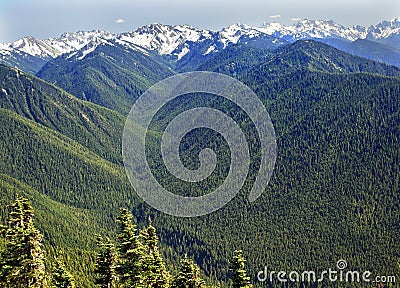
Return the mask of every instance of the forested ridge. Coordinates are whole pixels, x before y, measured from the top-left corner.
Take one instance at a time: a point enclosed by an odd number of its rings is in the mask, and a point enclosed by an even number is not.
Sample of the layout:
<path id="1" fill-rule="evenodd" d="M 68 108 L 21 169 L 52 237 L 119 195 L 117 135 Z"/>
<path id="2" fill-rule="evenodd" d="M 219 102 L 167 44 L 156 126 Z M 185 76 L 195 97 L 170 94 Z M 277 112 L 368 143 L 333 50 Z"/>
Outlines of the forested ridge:
<path id="1" fill-rule="evenodd" d="M 97 234 L 96 240 L 97 248 L 97 254 L 93 271 L 94 285 L 107 288 L 118 287 L 161 287 L 182 288 L 189 287 L 198 288 L 217 287 L 215 286 L 206 286 L 206 281 L 202 279 L 199 267 L 185 255 L 180 262 L 180 266 L 173 275 L 167 269 L 158 246 L 158 237 L 151 218 L 148 219 L 148 226 L 139 231 L 131 213 L 127 209 L 121 208 L 116 221 L 119 227 L 115 241 Z M 43 247 L 43 235 L 35 226 L 35 213 L 29 201 L 23 197 L 17 197 L 14 202 L 7 205 L 8 210 L 7 225 L 1 226 L 0 231 L 4 238 L 4 247 L 0 251 L 0 283 L 2 287 L 35 287 L 76 288 L 75 277 L 67 270 L 63 260 L 59 255 L 54 259 L 53 268 L 49 269 L 46 265 L 46 253 Z M 251 288 L 250 278 L 246 274 L 242 250 L 235 250 L 229 269 L 231 271 L 233 287 Z"/>
<path id="2" fill-rule="evenodd" d="M 52 61 L 47 62 L 37 74 L 41 78 L 62 88 L 70 92 L 71 90 L 76 97 L 110 108 L 121 113 L 127 114 L 134 100 L 139 96 L 152 84 L 166 77 L 173 75 L 173 71 L 170 67 L 166 65 L 162 59 L 154 53 L 147 55 L 138 50 L 128 50 L 121 44 L 114 43 L 114 46 L 101 45 L 94 51 L 80 61 L 80 54 L 73 57 L 61 56 Z"/>
<path id="3" fill-rule="evenodd" d="M 160 121 L 151 127 L 156 137 L 173 117 L 189 107 L 205 106 L 217 108 L 233 117 L 246 132 L 252 156 L 252 168 L 240 193 L 222 209 L 209 215 L 190 219 L 170 217 L 152 209 L 136 195 L 125 176 L 120 149 L 125 109 L 112 110 L 80 99 L 42 80 L 18 70 L 1 66 L 0 109 L 0 160 L 0 183 L 1 219 L 6 220 L 6 205 L 14 200 L 17 194 L 29 198 L 37 215 L 37 226 L 43 234 L 48 266 L 54 266 L 57 255 L 73 275 L 78 287 L 93 287 L 97 244 L 95 234 L 101 234 L 103 238 L 115 239 L 119 229 L 115 223 L 120 207 L 126 207 L 136 218 L 139 232 L 147 227 L 149 215 L 153 220 L 160 240 L 160 250 L 167 267 L 179 267 L 181 258 L 186 254 L 199 265 L 203 278 L 210 284 L 220 282 L 222 286 L 231 276 L 228 267 L 234 251 L 240 247 L 247 259 L 246 267 L 254 287 L 266 287 L 266 283 L 259 283 L 255 275 L 266 266 L 276 270 L 294 270 L 334 268 L 338 259 L 345 259 L 352 269 L 369 270 L 382 275 L 399 275 L 400 206 L 399 192 L 400 88 L 399 69 L 346 54 L 326 45 L 312 41 L 300 41 L 295 44 L 272 50 L 232 47 L 201 64 L 197 69 L 223 72 L 236 77 L 253 89 L 263 102 L 272 119 L 277 137 L 278 157 L 271 181 L 263 195 L 255 203 L 248 203 L 247 196 L 253 183 L 258 161 L 259 145 L 254 129 L 244 114 L 233 103 L 208 95 L 196 95 L 170 103 L 156 115 Z M 222 164 L 230 162 L 223 138 L 210 131 L 198 129 L 183 138 L 181 156 L 187 167 L 196 168 L 198 151 L 206 147 L 216 149 L 220 166 L 207 181 L 198 186 L 174 181 L 161 164 L 157 136 L 148 148 L 152 153 L 153 170 L 167 187 L 172 187 L 179 193 L 206 193 L 221 182 L 226 174 Z M 104 49 L 99 57 L 88 58 L 86 65 L 99 60 L 95 67 L 102 73 L 101 60 L 108 51 Z M 113 90 L 102 86 L 94 87 L 111 95 Z M 127 104 L 137 96 L 134 92 Z M 366 287 L 356 283 L 352 287 Z M 72 76 L 75 68 L 70 66 Z"/>

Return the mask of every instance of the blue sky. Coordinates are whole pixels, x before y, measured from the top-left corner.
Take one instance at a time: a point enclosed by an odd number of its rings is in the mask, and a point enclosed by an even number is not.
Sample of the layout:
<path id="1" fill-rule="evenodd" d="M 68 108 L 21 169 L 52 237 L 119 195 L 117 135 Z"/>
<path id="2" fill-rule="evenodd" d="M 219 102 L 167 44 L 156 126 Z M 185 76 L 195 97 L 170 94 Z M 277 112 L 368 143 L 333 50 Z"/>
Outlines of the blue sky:
<path id="1" fill-rule="evenodd" d="M 56 37 L 65 32 L 99 29 L 114 32 L 132 31 L 141 26 L 152 23 L 177 24 L 188 24 L 201 28 L 218 30 L 231 24 L 239 22 L 258 26 L 265 22 L 279 22 L 283 24 L 289 24 L 293 18 L 302 18 L 332 20 L 347 26 L 358 24 L 366 26 L 400 16 L 400 1 L 396 0 L 298 0 L 193 0 L 99 0 L 95 1 L 75 0 L 0 0 L 0 42 L 10 42 L 29 35 L 42 39 L 50 37 Z"/>

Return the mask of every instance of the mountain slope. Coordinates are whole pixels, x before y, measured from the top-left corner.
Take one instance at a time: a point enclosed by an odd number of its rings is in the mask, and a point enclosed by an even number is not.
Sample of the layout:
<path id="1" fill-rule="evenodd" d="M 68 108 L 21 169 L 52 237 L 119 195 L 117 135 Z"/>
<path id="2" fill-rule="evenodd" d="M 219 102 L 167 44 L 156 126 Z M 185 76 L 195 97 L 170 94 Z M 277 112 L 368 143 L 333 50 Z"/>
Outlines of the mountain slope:
<path id="1" fill-rule="evenodd" d="M 17 51 L 13 51 L 8 49 L 2 49 L 0 46 L 0 63 L 6 65 L 10 67 L 17 67 L 22 70 L 33 74 L 40 70 L 47 61 L 38 57 L 28 54 L 24 52 Z"/>
<path id="2" fill-rule="evenodd" d="M 400 67 L 400 50 L 394 48 L 390 46 L 380 43 L 364 39 L 359 39 L 352 42 L 344 41 L 337 39 L 329 39 L 317 40 L 329 45 L 347 53 L 358 56 L 375 61 L 395 66 Z"/>
<path id="3" fill-rule="evenodd" d="M 247 259 L 253 276 L 266 265 L 272 270 L 281 269 L 288 271 L 314 268 L 333 267 L 338 259 L 345 258 L 355 269 L 371 269 L 379 273 L 397 273 L 396 262 L 398 258 L 396 240 L 399 235 L 397 230 L 399 214 L 395 203 L 399 203 L 398 167 L 399 151 L 396 144 L 399 139 L 399 104 L 400 86 L 399 69 L 350 55 L 324 44 L 312 41 L 300 41 L 272 52 L 273 56 L 239 74 L 239 78 L 255 90 L 270 113 L 278 139 L 278 158 L 271 183 L 261 198 L 254 203 L 247 203 L 245 196 L 250 190 L 250 183 L 240 192 L 245 194 L 237 197 L 224 208 L 212 214 L 196 220 L 196 224 L 191 224 L 193 220 L 179 220 L 180 224 L 173 227 L 189 238 L 184 244 L 187 250 L 193 250 L 205 270 L 211 273 L 216 269 L 223 273 L 224 262 L 209 265 L 209 258 L 226 259 L 238 244 L 248 255 Z M 211 59 L 208 67 L 214 71 L 226 72 L 225 63 L 241 63 L 240 53 L 220 63 L 222 53 L 216 56 L 214 64 Z M 193 245 L 183 225 L 195 225 L 194 231 L 199 237 Z M 182 246 L 180 235 L 171 234 L 168 241 L 174 246 Z M 375 264 L 373 259 L 386 259 L 383 265 Z M 180 99 L 177 110 L 182 110 L 185 106 Z M 214 100 L 204 100 L 203 104 L 210 105 Z M 232 115 L 231 108 L 221 105 Z M 165 118 L 172 112 L 165 110 Z M 172 225 L 164 222 L 163 227 Z M 208 135 L 203 140 L 207 143 Z M 322 287 L 330 287 L 325 283 Z M 246 62 L 245 54 L 242 60 Z"/>
<path id="4" fill-rule="evenodd" d="M 203 64 L 198 67 L 198 69 L 223 73 L 239 77 L 244 79 L 247 72 L 253 70 L 263 71 L 266 79 L 270 80 L 279 78 L 286 73 L 291 73 L 298 70 L 309 69 L 315 71 L 333 73 L 354 73 L 359 72 L 400 77 L 400 69 L 396 67 L 387 65 L 349 54 L 318 41 L 308 40 L 303 40 L 271 50 L 262 49 L 238 45 L 230 47 L 211 58 Z"/>
<path id="5" fill-rule="evenodd" d="M 308 68 L 315 71 L 334 73 L 351 73 L 360 72 L 378 74 L 389 76 L 400 76 L 400 69 L 395 67 L 383 64 L 360 57 L 354 56 L 317 41 L 306 40 L 304 41 L 298 41 L 291 45 L 282 47 L 274 52 L 272 57 L 268 58 L 266 62 L 260 65 L 259 69 L 269 70 L 270 74 L 273 75 L 275 70 L 279 74 L 285 73 L 285 71 L 292 71 L 297 68 Z"/>
<path id="6" fill-rule="evenodd" d="M 134 207 L 140 203 L 126 177 L 121 162 L 120 142 L 124 120 L 122 116 L 115 112 L 81 100 L 37 78 L 14 69 L 0 66 L 0 148 L 0 200 L 2 204 L 10 203 L 16 194 L 26 196 L 33 203 L 37 216 L 38 225 L 45 236 L 45 243 L 48 259 L 48 266 L 52 265 L 54 257 L 62 256 L 77 278 L 80 287 L 93 287 L 92 274 L 96 232 L 107 236 L 114 231 L 115 215 L 120 207 Z M 4 220 L 6 205 L 2 205 L 0 216 Z"/>
<path id="7" fill-rule="evenodd" d="M 397 143 L 399 139 L 400 86 L 399 69 L 350 55 L 322 43 L 311 41 L 300 41 L 272 52 L 252 67 L 246 67 L 237 77 L 254 89 L 265 105 L 273 121 L 278 143 L 278 157 L 273 176 L 264 194 L 255 203 L 248 203 L 246 197 L 250 191 L 257 170 L 256 159 L 244 186 L 237 196 L 225 207 L 212 214 L 194 219 L 171 219 L 150 209 L 156 216 L 169 245 L 195 257 L 205 271 L 211 275 L 226 275 L 227 260 L 232 251 L 239 247 L 244 250 L 256 287 L 266 287 L 256 281 L 257 272 L 267 266 L 270 270 L 299 271 L 314 269 L 321 271 L 327 267 L 334 267 L 339 259 L 346 259 L 351 268 L 361 271 L 368 269 L 376 274 L 391 275 L 398 273 L 398 263 L 399 212 L 396 206 L 399 201 L 399 152 Z M 167 123 L 180 111 L 199 106 L 205 106 L 221 110 L 249 129 L 249 121 L 232 104 L 210 97 L 193 97 L 194 99 L 180 98 L 163 110 L 157 118 Z M 192 156 L 195 166 L 201 143 L 218 151 L 217 155 L 229 155 L 229 151 L 221 152 L 215 147 L 219 147 L 217 137 L 209 133 L 201 136 L 200 131 L 189 134 L 182 142 L 182 159 Z M 211 176 L 206 184 L 185 186 L 160 168 L 155 168 L 156 174 L 167 187 L 195 192 L 202 192 L 219 183 Z M 252 58 L 245 54 L 241 60 L 240 53 L 226 53 L 226 62 L 219 62 L 223 54 L 215 55 L 215 63 L 210 59 L 207 67 L 213 70 L 234 74 L 226 67 L 226 63 L 240 63 Z M 257 139 L 253 137 L 249 139 L 251 156 L 257 158 Z M 162 153 L 151 149 L 155 158 Z M 159 167 L 163 164 L 156 159 L 155 167 Z M 332 287 L 332 283 L 324 283 L 322 287 Z M 217 159 L 224 162 L 227 156 Z M 363 285 L 354 284 L 355 288 Z"/>
<path id="8" fill-rule="evenodd" d="M 48 62 L 37 74 L 37 76 L 62 88 L 68 92 L 80 98 L 120 112 L 125 114 L 129 111 L 134 100 L 140 95 L 152 84 L 173 74 L 171 69 L 157 58 L 157 56 L 153 56 L 137 46 L 117 43 L 119 42 L 102 40 L 86 46 L 79 51 L 64 55 Z"/>
<path id="9" fill-rule="evenodd" d="M 269 59 L 274 53 L 274 49 L 265 49 L 257 47 L 253 47 L 246 45 L 241 44 L 237 44 L 227 48 L 204 62 L 196 68 L 196 70 L 203 71 L 211 71 L 226 74 L 233 76 L 237 76 L 254 67 L 263 63 Z"/>
<path id="10" fill-rule="evenodd" d="M 112 216 L 107 215 L 104 203 L 116 193 L 122 198 L 129 195 L 129 186 L 121 187 L 124 180 L 124 174 L 115 166 L 92 153 L 86 148 L 60 134 L 44 128 L 34 122 L 5 109 L 0 109 L 1 147 L 5 147 L 0 150 L 0 159 L 2 164 L 0 170 L 0 196 L 3 210 L 16 194 L 25 196 L 33 202 L 37 216 L 37 224 L 45 236 L 45 244 L 49 267 L 56 256 L 62 256 L 77 278 L 80 287 L 92 287 L 91 274 L 95 247 L 93 238 L 96 233 L 109 234 L 112 229 L 113 222 Z M 115 205 L 122 207 L 123 203 L 117 204 L 114 200 Z M 110 212 L 118 210 L 115 206 Z M 4 211 L 2 211 L 2 220 L 4 220 Z"/>
<path id="11" fill-rule="evenodd" d="M 188 41 L 177 48 L 177 51 L 185 51 L 185 55 L 180 54 L 174 66 L 177 71 L 183 71 L 200 70 L 199 67 L 203 65 L 215 56 L 225 52 L 227 49 L 229 54 L 231 50 L 230 48 L 234 46 L 239 46 L 245 50 L 247 46 L 251 50 L 255 51 L 258 49 L 251 49 L 256 48 L 267 50 L 268 49 L 273 50 L 289 42 L 261 33 L 255 29 L 247 25 L 241 24 L 236 24 L 223 29 L 219 32 L 215 34 L 213 39 L 207 39 L 201 42 L 202 43 Z"/>
<path id="12" fill-rule="evenodd" d="M 93 41 L 100 39 L 109 39 L 115 37 L 112 33 L 96 30 L 85 32 L 81 31 L 73 33 L 64 33 L 58 38 L 51 38 L 43 40 L 37 39 L 31 36 L 25 37 L 11 43 L 4 43 L 0 44 L 0 48 L 1 62 L 12 66 L 12 67 L 16 66 L 25 71 L 31 73 L 37 73 L 46 62 L 63 54 L 78 50 Z"/>
<path id="13" fill-rule="evenodd" d="M 49 128 L 41 124 L 39 119 L 29 119 L 31 115 L 23 115 L 22 111 L 18 111 L 18 107 L 10 107 L 7 109 L 1 108 L 2 147 L 1 154 L 2 163 L 1 172 L 19 180 L 60 202 L 82 208 L 99 209 L 109 205 L 114 206 L 118 203 L 106 203 L 107 194 L 119 192 L 122 198 L 132 197 L 132 189 L 126 182 L 125 174 L 121 166 L 104 159 L 99 155 L 112 155 L 115 148 L 111 145 L 97 147 L 91 143 L 96 143 L 96 137 L 108 137 L 114 146 L 120 136 L 113 138 L 111 134 L 104 136 L 102 129 L 108 125 L 115 129 L 117 134 L 121 132 L 119 123 L 106 122 L 107 117 L 103 117 L 103 122 L 98 124 L 92 133 L 83 136 L 79 134 L 80 122 L 85 123 L 85 119 L 76 118 L 62 119 L 70 130 L 63 131 L 65 127 L 60 128 L 61 133 L 53 127 Z M 30 99 L 36 99 L 40 103 L 46 105 L 45 99 L 41 95 L 29 90 Z M 67 113 L 62 109 L 52 114 L 48 114 L 50 120 Z M 74 109 L 75 101 L 79 103 L 79 100 L 73 98 L 65 102 L 66 106 Z M 101 117 L 104 110 L 100 108 L 98 112 L 89 108 L 93 114 L 88 117 Z M 16 75 L 14 79 L 8 78 L 7 84 L 11 86 L 13 82 L 19 82 Z M 38 82 L 42 85 L 42 81 L 31 78 L 33 83 Z M 113 117 L 107 121 L 118 121 L 118 117 Z M 2 98 L 13 98 L 15 97 L 3 94 Z M 57 94 L 52 94 L 52 99 L 57 100 Z M 81 112 L 82 107 L 78 107 L 77 114 Z M 76 127 L 76 135 L 72 129 Z M 114 159 L 117 164 L 119 159 Z M 9 90 L 6 85 L 5 90 Z M 46 110 L 46 106 L 41 106 Z"/>
<path id="14" fill-rule="evenodd" d="M 122 116 L 114 112 L 80 100 L 62 90 L 24 72 L 14 69 L 9 69 L 4 66 L 0 66 L 0 107 L 11 110 L 37 123 L 54 130 L 70 138 L 87 147 L 100 156 L 115 163 L 120 163 L 120 148 L 115 146 L 115 141 L 120 140 L 124 120 Z"/>

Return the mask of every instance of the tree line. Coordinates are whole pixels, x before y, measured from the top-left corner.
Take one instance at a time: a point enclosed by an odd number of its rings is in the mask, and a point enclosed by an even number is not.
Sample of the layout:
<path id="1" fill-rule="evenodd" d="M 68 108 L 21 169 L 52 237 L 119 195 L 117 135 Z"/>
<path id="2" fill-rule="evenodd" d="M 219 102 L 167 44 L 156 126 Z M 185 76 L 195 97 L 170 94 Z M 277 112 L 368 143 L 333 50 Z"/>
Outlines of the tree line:
<path id="1" fill-rule="evenodd" d="M 126 208 L 121 208 L 117 220 L 119 230 L 115 240 L 98 235 L 96 241 L 98 248 L 94 273 L 96 287 L 107 288 L 126 288 L 130 287 L 141 288 L 147 287 L 162 288 L 210 288 L 219 286 L 207 286 L 206 282 L 202 276 L 199 266 L 185 254 L 180 262 L 180 266 L 173 275 L 166 266 L 158 245 L 158 237 L 151 218 L 149 217 L 148 226 L 139 231 L 133 220 L 133 215 Z M 10 288 L 76 288 L 75 280 L 61 259 L 55 259 L 54 267 L 49 271 L 45 265 L 46 261 L 43 245 L 44 238 L 41 232 L 35 227 L 34 218 L 34 210 L 28 200 L 23 197 L 18 197 L 14 202 L 8 205 L 8 219 L 6 225 L 2 225 L 0 229 L 4 243 L 0 253 L 0 286 Z M 241 250 L 236 250 L 230 262 L 231 280 L 230 286 L 236 288 L 251 288 L 252 285 L 245 269 L 245 260 Z"/>

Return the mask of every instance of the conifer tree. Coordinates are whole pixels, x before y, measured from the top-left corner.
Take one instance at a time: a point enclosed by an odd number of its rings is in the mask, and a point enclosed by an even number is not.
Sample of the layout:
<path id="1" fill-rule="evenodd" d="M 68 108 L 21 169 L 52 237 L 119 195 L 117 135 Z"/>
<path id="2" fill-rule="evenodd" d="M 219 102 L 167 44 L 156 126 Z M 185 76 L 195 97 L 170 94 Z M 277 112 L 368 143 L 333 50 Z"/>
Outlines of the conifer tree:
<path id="1" fill-rule="evenodd" d="M 52 272 L 52 276 L 51 276 L 53 288 L 75 288 L 75 280 L 73 276 L 67 270 L 64 264 L 61 260 L 57 258 L 56 260 L 56 264 Z"/>
<path id="2" fill-rule="evenodd" d="M 232 279 L 233 283 L 232 287 L 237 288 L 252 288 L 252 285 L 250 281 L 250 277 L 248 277 L 245 268 L 245 260 L 243 256 L 242 250 L 235 250 L 234 254 L 230 269 L 233 273 L 233 275 Z"/>
<path id="3" fill-rule="evenodd" d="M 140 236 L 143 242 L 144 246 L 143 271 L 143 282 L 147 287 L 162 288 L 169 287 L 169 282 L 170 276 L 165 266 L 161 255 L 158 248 L 158 238 L 156 234 L 156 230 L 152 223 L 151 217 L 149 220 L 149 226 L 141 231 Z"/>
<path id="4" fill-rule="evenodd" d="M 120 231 L 117 237 L 118 241 L 117 249 L 119 257 L 118 264 L 116 268 L 121 284 L 125 287 L 142 287 L 142 272 L 143 268 L 142 266 L 144 254 L 144 248 L 139 239 L 136 225 L 132 223 L 133 215 L 126 209 L 120 208 L 120 214 L 117 220 Z"/>
<path id="5" fill-rule="evenodd" d="M 173 280 L 171 284 L 171 288 L 205 288 L 205 282 L 200 276 L 200 269 L 190 258 L 189 260 L 186 254 L 183 259 L 181 261 L 181 266 L 178 274 Z"/>
<path id="6" fill-rule="evenodd" d="M 111 288 L 115 287 L 116 279 L 117 278 L 115 269 L 117 262 L 117 256 L 115 246 L 113 242 L 108 238 L 104 239 L 99 235 L 97 238 L 97 244 L 100 249 L 97 256 L 96 261 L 96 270 L 95 268 L 96 277 L 95 284 L 102 288 Z"/>
<path id="7" fill-rule="evenodd" d="M 18 197 L 13 204 L 8 205 L 9 215 L 7 226 L 3 227 L 2 231 L 5 238 L 5 247 L 1 254 L 0 277 L 3 287 L 45 287 L 46 283 L 44 259 L 44 253 L 42 249 L 42 245 L 43 237 L 39 231 L 34 227 L 34 211 L 28 200 L 22 197 Z"/>

